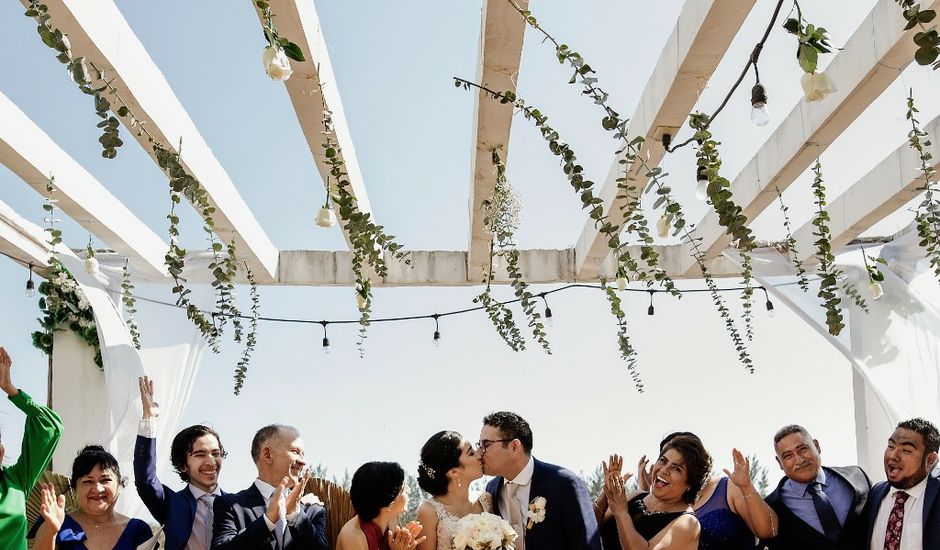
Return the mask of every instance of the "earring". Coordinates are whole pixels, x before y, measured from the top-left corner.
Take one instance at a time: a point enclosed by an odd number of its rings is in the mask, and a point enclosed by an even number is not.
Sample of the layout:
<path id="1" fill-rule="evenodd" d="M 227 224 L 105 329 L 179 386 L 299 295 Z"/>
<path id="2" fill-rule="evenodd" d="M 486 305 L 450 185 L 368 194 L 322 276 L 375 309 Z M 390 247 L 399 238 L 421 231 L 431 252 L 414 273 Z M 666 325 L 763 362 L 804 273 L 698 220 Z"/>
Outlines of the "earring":
<path id="1" fill-rule="evenodd" d="M 457 476 L 457 484 L 459 488 L 462 488 L 462 485 L 461 480 L 459 476 Z"/>

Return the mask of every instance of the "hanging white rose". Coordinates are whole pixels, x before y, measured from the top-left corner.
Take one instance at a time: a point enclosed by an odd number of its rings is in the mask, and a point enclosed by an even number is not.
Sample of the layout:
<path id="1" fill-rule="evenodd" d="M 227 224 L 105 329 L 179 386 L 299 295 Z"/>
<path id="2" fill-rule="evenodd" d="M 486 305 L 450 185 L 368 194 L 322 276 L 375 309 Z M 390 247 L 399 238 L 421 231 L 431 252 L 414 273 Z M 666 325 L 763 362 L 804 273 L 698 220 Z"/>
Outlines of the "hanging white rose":
<path id="1" fill-rule="evenodd" d="M 85 259 L 84 264 L 85 269 L 86 273 L 94 276 L 99 273 L 99 261 L 94 257 L 92 256 Z"/>
<path id="2" fill-rule="evenodd" d="M 664 238 L 668 237 L 669 232 L 671 224 L 668 218 L 664 215 L 659 218 L 657 222 L 657 233 L 660 238 Z"/>
<path id="3" fill-rule="evenodd" d="M 622 292 L 626 289 L 628 281 L 629 280 L 625 277 L 621 276 L 622 277 L 617 277 L 616 282 L 616 286 L 618 290 Z"/>
<path id="4" fill-rule="evenodd" d="M 315 221 L 316 225 L 323 228 L 333 228 L 336 224 L 336 218 L 334 212 L 330 209 L 326 207 L 322 207 L 317 214 Z"/>
<path id="5" fill-rule="evenodd" d="M 883 297 L 884 293 L 883 287 L 880 283 L 875 281 L 870 281 L 869 289 L 872 300 L 877 300 Z"/>
<path id="6" fill-rule="evenodd" d="M 807 102 L 813 102 L 820 101 L 832 93 L 836 92 L 837 88 L 827 74 L 824 72 L 805 72 L 801 78 L 801 83 L 804 93 L 804 97 Z"/>
<path id="7" fill-rule="evenodd" d="M 361 311 L 366 309 L 367 303 L 367 297 L 362 294 L 357 292 L 356 296 L 358 309 Z"/>
<path id="8" fill-rule="evenodd" d="M 290 62 L 288 58 L 282 49 L 270 46 L 266 46 L 263 52 L 263 64 L 266 74 L 272 79 L 278 81 L 284 81 L 290 78 L 292 73 Z"/>

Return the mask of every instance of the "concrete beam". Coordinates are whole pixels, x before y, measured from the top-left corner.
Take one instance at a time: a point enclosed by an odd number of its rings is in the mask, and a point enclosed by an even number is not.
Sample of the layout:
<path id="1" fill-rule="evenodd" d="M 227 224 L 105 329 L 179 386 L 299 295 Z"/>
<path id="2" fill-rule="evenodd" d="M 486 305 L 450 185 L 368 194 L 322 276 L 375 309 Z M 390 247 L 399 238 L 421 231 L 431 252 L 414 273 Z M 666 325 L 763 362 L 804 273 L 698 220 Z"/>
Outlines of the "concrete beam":
<path id="1" fill-rule="evenodd" d="M 48 196 L 45 187 L 50 173 L 56 176 L 58 206 L 63 212 L 128 259 L 137 269 L 151 277 L 165 276 L 164 258 L 168 245 L 150 229 L 77 162 L 63 150 L 6 96 L 0 93 L 0 120 L 5 121 L 0 127 L 0 161 L 43 197 Z"/>
<path id="2" fill-rule="evenodd" d="M 47 267 L 47 261 L 50 255 L 50 248 L 46 243 L 47 236 L 42 228 L 23 218 L 4 202 L 0 200 L 0 251 L 13 257 L 25 264 L 33 264 L 39 268 Z M 67 248 L 62 246 L 63 251 Z"/>
<path id="3" fill-rule="evenodd" d="M 340 160 L 344 161 L 344 166 L 357 207 L 362 213 L 372 213 L 363 177 L 359 167 L 354 145 L 345 116 L 343 106 L 318 15 L 313 1 L 285 0 L 270 0 L 270 9 L 276 16 L 276 24 L 280 35 L 296 43 L 305 54 L 306 62 L 290 61 L 293 72 L 291 78 L 284 82 L 302 130 L 324 184 L 328 181 L 329 168 L 322 145 L 324 141 L 323 124 L 323 103 L 331 112 L 334 131 L 331 137 L 341 148 Z M 262 12 L 255 6 L 259 21 L 263 21 Z M 346 242 L 350 245 L 350 236 L 344 231 Z M 339 220 L 339 207 L 334 205 L 334 209 Z M 311 212 L 311 217 L 316 211 L 315 207 Z M 322 81 L 322 95 L 319 85 Z"/>
<path id="4" fill-rule="evenodd" d="M 474 120 L 472 142 L 472 181 L 468 200 L 470 228 L 466 273 L 468 281 L 475 283 L 481 280 L 487 268 L 492 236 L 483 225 L 482 202 L 495 188 L 496 176 L 491 157 L 492 149 L 501 147 L 500 156 L 508 165 L 509 141 L 513 110 L 512 105 L 499 103 L 486 96 L 481 89 L 474 94 Z M 476 77 L 476 81 L 491 89 L 500 91 L 515 90 L 520 66 L 526 22 L 508 0 L 487 0 L 483 7 Z M 527 9 L 529 0 L 516 0 L 521 9 Z"/>
<path id="5" fill-rule="evenodd" d="M 648 164 L 653 168 L 660 163 L 665 153 L 660 141 L 664 133 L 675 135 L 697 102 L 702 83 L 710 78 L 736 34 L 750 12 L 756 0 L 687 0 L 665 45 L 653 73 L 649 79 L 628 127 L 627 135 L 646 137 L 640 154 L 649 159 Z M 606 239 L 589 218 L 576 244 L 578 278 L 590 279 L 596 276 L 599 267 L 609 253 Z M 626 154 L 620 154 L 613 162 L 600 193 L 606 214 L 617 220 L 621 220 L 621 210 L 628 200 L 616 198 L 620 193 L 616 179 L 622 177 L 624 165 L 619 164 Z M 648 182 L 642 169 L 632 183 L 640 194 Z"/>
<path id="6" fill-rule="evenodd" d="M 911 38 L 917 30 L 903 31 L 905 22 L 895 0 L 879 0 L 846 43 L 844 49 L 835 55 L 826 70 L 839 90 L 820 102 L 809 103 L 800 100 L 732 183 L 734 199 L 751 222 L 777 198 L 775 187 L 782 191 L 792 184 L 899 75 L 900 71 L 912 62 L 916 46 Z M 731 239 L 720 225 L 715 212 L 709 212 L 696 227 L 695 234 L 709 258 L 717 256 L 730 244 Z M 686 270 L 697 270 L 690 256 L 686 261 Z M 940 9 L 940 1 L 933 1 L 926 9 Z"/>
<path id="7" fill-rule="evenodd" d="M 158 143 L 168 150 L 176 151 L 181 140 L 185 147 L 182 162 L 186 170 L 200 181 L 216 211 L 214 216 L 218 237 L 227 242 L 234 236 L 241 257 L 249 262 L 259 280 L 273 280 L 277 272 L 278 251 L 265 233 L 156 65 L 112 0 L 85 1 L 81 0 L 50 0 L 46 2 L 53 25 L 69 35 L 74 56 L 83 56 L 111 81 L 122 100 Z M 119 117 L 125 128 L 122 138 L 134 137 L 149 155 L 154 156 L 146 134 L 138 135 L 138 129 L 130 127 L 130 117 Z M 93 84 L 97 86 L 104 83 L 97 79 Z M 91 69 L 93 79 L 99 76 Z M 20 0 L 27 7 L 27 0 Z"/>
<path id="8" fill-rule="evenodd" d="M 866 175 L 828 205 L 833 250 L 837 250 L 848 244 L 875 224 L 898 210 L 916 196 L 919 188 L 924 186 L 923 175 L 919 169 L 921 163 L 918 153 L 905 141 Z M 817 262 L 814 243 L 817 238 L 812 234 L 818 229 L 809 221 L 794 232 L 801 261 L 812 264 Z M 940 170 L 940 142 L 937 138 L 940 134 L 940 117 L 936 117 L 922 128 L 930 135 L 931 146 L 924 149 L 933 155 L 931 164 L 935 170 Z"/>

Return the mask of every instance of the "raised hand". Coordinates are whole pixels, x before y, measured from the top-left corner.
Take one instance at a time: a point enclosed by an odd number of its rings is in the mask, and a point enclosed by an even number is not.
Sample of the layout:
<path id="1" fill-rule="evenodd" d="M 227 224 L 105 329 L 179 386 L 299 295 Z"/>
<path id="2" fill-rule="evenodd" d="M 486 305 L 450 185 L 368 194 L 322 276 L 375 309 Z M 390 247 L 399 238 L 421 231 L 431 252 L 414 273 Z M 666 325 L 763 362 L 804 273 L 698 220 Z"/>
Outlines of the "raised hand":
<path id="1" fill-rule="evenodd" d="M 627 505 L 626 495 L 624 483 L 633 475 L 629 473 L 625 474 L 621 474 L 623 458 L 616 454 L 610 455 L 608 461 L 602 462 L 602 468 L 604 475 L 604 493 L 607 498 L 607 502 L 610 509 L 615 514 L 622 511 L 626 511 Z"/>
<path id="2" fill-rule="evenodd" d="M 284 490 L 289 484 L 289 477 L 284 477 L 276 487 L 274 492 L 269 500 L 267 509 L 265 514 L 272 523 L 277 523 L 281 516 L 281 511 L 286 508 L 286 499 L 284 495 Z"/>
<path id="3" fill-rule="evenodd" d="M 638 487 L 641 491 L 649 491 L 652 484 L 652 470 L 646 455 L 640 457 L 637 465 Z"/>
<path id="4" fill-rule="evenodd" d="M 159 406 L 154 399 L 154 386 L 153 381 L 146 376 L 138 378 L 140 395 L 143 408 L 143 419 L 152 419 L 159 416 Z"/>
<path id="5" fill-rule="evenodd" d="M 302 497 L 304 488 L 310 477 L 310 472 L 304 468 L 298 481 L 294 486 L 288 495 L 285 500 L 285 513 L 289 516 L 298 510 L 299 504 Z"/>
<path id="6" fill-rule="evenodd" d="M 749 459 L 742 454 L 739 450 L 733 448 L 732 452 L 734 468 L 732 473 L 727 469 L 723 469 L 724 472 L 732 482 L 741 489 L 745 489 L 751 486 L 749 466 Z"/>
<path id="7" fill-rule="evenodd" d="M 65 515 L 65 495 L 56 495 L 55 487 L 50 483 L 41 483 L 41 509 L 40 513 L 46 523 L 57 532 L 61 529 Z"/>
<path id="8" fill-rule="evenodd" d="M 3 390 L 7 395 L 12 397 L 18 393 L 18 389 L 12 384 L 11 374 L 12 360 L 4 348 L 0 345 L 0 390 Z"/>

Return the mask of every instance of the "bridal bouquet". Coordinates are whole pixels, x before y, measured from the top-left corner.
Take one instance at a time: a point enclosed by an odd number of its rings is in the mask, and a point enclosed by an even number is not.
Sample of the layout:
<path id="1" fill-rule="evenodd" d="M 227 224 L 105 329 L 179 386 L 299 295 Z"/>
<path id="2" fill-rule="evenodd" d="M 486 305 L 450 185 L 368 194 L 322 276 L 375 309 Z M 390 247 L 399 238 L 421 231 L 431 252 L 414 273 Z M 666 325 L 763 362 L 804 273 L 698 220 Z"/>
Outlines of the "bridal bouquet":
<path id="1" fill-rule="evenodd" d="M 514 550 L 517 534 L 508 522 L 499 516 L 485 512 L 481 514 L 470 514 L 460 519 L 456 526 L 453 542 L 454 550 Z"/>

